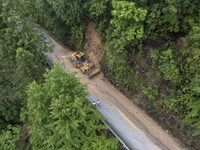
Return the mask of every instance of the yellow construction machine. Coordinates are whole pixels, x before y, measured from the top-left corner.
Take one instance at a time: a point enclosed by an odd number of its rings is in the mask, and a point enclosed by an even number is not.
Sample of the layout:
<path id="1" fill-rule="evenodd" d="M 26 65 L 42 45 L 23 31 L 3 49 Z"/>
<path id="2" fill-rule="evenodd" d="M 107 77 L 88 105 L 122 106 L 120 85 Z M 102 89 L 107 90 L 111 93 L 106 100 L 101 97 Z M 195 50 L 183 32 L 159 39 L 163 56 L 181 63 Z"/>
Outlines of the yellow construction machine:
<path id="1" fill-rule="evenodd" d="M 89 78 L 99 73 L 100 71 L 100 69 L 95 66 L 89 59 L 90 58 L 86 57 L 85 53 L 81 51 L 77 51 L 79 52 L 75 52 L 71 54 L 70 59 L 71 62 L 75 68 L 79 68 L 83 74 L 86 74 L 88 78 Z"/>
<path id="2" fill-rule="evenodd" d="M 82 67 L 83 62 L 86 60 L 85 53 L 80 51 L 79 52 L 75 52 L 71 54 L 70 59 L 71 62 L 75 68 L 78 68 Z"/>

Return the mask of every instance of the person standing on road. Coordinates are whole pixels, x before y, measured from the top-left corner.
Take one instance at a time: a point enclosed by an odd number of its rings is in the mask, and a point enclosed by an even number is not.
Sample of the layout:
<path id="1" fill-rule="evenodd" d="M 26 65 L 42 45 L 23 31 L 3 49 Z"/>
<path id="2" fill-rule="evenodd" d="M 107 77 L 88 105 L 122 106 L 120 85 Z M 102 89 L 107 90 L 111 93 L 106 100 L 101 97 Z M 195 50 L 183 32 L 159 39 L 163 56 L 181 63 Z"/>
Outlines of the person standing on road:
<path id="1" fill-rule="evenodd" d="M 97 100 L 97 105 L 100 106 L 100 100 Z"/>
<path id="2" fill-rule="evenodd" d="M 96 102 L 94 101 L 91 103 L 95 106 L 96 106 Z"/>

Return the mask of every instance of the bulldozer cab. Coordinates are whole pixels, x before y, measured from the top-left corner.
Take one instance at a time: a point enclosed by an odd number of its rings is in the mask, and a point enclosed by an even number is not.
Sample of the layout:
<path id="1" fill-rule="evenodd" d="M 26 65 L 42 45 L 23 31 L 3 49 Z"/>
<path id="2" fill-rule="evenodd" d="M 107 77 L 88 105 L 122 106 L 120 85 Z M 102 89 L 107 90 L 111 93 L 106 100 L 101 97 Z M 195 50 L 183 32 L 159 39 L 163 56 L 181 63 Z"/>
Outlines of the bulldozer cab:
<path id="1" fill-rule="evenodd" d="M 73 53 L 71 57 L 75 62 L 76 60 L 76 63 L 83 63 L 86 59 L 84 52 L 75 52 L 77 53 Z"/>

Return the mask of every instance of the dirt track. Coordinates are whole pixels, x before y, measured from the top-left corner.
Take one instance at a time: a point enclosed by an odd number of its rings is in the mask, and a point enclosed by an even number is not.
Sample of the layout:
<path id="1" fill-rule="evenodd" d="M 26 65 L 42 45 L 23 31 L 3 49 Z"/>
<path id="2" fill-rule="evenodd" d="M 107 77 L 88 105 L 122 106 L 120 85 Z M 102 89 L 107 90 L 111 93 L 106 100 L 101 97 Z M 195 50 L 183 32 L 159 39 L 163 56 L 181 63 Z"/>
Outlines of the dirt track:
<path id="1" fill-rule="evenodd" d="M 89 100 L 91 101 L 99 99 L 101 100 L 101 107 L 97 109 L 102 113 L 112 127 L 128 145 L 132 149 L 139 149 L 144 150 L 153 149 L 151 150 L 159 149 L 163 149 L 178 150 L 183 149 L 177 141 L 177 140 L 167 133 L 142 111 L 138 108 L 132 103 L 122 94 L 118 91 L 111 85 L 107 81 L 103 76 L 103 74 L 100 74 L 89 80 L 85 75 L 81 74 L 79 70 L 73 68 L 69 60 L 69 56 L 71 52 L 55 41 L 51 40 L 54 46 L 54 51 L 51 55 L 56 58 L 58 62 L 64 66 L 66 71 L 73 72 L 77 72 L 77 76 L 81 82 L 87 84 L 89 95 L 90 93 Z"/>

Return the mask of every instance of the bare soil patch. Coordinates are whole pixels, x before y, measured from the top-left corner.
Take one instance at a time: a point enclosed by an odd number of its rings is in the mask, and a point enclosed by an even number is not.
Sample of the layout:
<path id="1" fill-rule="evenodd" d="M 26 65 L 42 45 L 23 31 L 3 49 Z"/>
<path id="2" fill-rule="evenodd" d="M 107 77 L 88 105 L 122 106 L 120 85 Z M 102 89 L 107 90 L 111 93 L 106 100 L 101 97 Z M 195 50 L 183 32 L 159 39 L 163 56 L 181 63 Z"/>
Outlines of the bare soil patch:
<path id="1" fill-rule="evenodd" d="M 101 60 L 103 56 L 103 54 L 104 54 L 102 41 L 100 35 L 96 32 L 94 27 L 93 27 L 92 23 L 89 23 L 86 28 L 85 39 L 85 43 L 84 48 L 86 51 L 86 55 L 90 57 L 89 58 L 95 65 L 97 67 L 101 68 L 99 63 Z"/>

